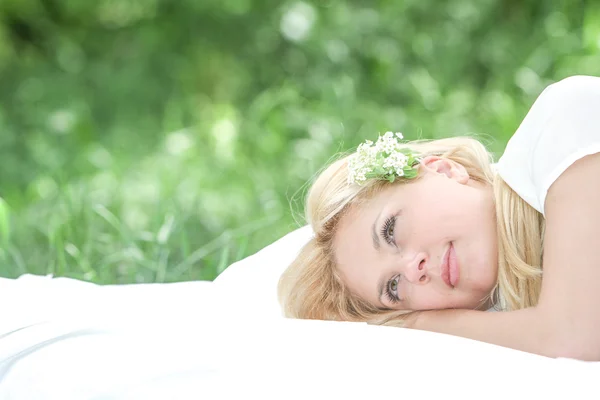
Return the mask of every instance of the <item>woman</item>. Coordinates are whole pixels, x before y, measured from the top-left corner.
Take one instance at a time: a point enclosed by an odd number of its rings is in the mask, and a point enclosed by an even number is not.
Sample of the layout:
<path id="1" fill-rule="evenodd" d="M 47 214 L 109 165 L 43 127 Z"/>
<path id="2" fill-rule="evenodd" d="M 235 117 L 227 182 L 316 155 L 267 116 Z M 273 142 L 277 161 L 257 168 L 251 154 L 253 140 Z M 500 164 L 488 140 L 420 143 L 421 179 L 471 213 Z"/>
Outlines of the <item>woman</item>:
<path id="1" fill-rule="evenodd" d="M 457 138 L 402 144 L 389 132 L 376 143 L 366 142 L 357 152 L 332 164 L 315 180 L 307 200 L 307 218 L 315 234 L 279 281 L 279 297 L 287 316 L 295 318 L 364 321 L 447 333 L 548 356 L 600 360 L 600 258 L 600 154 L 600 78 L 577 76 L 552 85 L 541 93 L 495 167 L 487 150 L 475 139 Z M 484 312 L 492 307 L 503 312 Z"/>

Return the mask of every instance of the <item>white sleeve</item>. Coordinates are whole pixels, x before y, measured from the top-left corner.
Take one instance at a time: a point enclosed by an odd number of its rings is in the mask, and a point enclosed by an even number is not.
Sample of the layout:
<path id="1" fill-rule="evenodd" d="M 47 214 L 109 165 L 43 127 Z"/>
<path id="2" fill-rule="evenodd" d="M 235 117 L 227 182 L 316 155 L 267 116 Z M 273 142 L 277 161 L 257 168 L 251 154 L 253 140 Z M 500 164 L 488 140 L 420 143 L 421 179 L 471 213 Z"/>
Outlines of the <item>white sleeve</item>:
<path id="1" fill-rule="evenodd" d="M 571 164 L 587 155 L 600 152 L 600 78 L 585 76 L 572 76 L 551 85 L 542 92 L 507 145 L 504 153 L 497 165 L 497 171 L 510 187 L 535 209 L 544 214 L 544 203 L 548 190 L 552 184 Z"/>

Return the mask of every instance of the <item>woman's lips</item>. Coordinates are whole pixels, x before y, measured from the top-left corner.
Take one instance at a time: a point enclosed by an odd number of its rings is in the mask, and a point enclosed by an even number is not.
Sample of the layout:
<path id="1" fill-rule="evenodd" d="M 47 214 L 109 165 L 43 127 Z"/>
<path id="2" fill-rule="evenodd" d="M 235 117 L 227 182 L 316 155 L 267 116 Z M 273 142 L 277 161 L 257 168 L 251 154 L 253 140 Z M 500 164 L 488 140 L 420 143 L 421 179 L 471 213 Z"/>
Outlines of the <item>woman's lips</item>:
<path id="1" fill-rule="evenodd" d="M 456 253 L 453 245 L 451 242 L 449 250 L 448 262 L 449 266 L 449 279 L 452 286 L 456 287 L 460 277 L 460 270 Z"/>
<path id="2" fill-rule="evenodd" d="M 458 261 L 454 248 L 453 244 L 451 243 L 446 251 L 442 260 L 441 271 L 441 276 L 443 280 L 449 287 L 454 288 L 458 282 L 460 277 Z"/>

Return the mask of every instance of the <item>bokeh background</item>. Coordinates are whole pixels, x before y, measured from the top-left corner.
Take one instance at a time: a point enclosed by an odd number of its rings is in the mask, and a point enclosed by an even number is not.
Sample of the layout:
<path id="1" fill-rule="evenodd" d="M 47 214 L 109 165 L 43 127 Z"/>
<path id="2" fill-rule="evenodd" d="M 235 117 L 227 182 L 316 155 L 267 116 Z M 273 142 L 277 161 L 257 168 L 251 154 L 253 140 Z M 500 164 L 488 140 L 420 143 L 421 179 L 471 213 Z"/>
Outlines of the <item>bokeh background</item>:
<path id="1" fill-rule="evenodd" d="M 478 135 L 498 157 L 537 95 L 548 84 L 572 74 L 600 75 L 600 2 L 588 0 L 346 0 L 294 1 L 254 0 L 0 0 L 0 276 L 13 277 L 26 273 L 68 276 L 100 283 L 153 282 L 211 279 L 230 264 L 254 252 L 302 224 L 302 207 L 308 181 L 333 155 L 387 130 L 403 132 L 407 139 Z"/>

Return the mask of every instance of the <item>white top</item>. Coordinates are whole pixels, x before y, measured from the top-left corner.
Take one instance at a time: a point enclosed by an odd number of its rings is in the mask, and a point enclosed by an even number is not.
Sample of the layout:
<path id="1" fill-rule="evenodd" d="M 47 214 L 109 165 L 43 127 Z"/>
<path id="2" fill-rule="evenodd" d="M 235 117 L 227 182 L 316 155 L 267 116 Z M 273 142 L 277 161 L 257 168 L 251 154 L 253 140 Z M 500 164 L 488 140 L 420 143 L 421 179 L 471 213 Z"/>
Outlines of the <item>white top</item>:
<path id="1" fill-rule="evenodd" d="M 530 205 L 543 214 L 546 195 L 553 182 L 573 163 L 583 157 L 600 151 L 600 78 L 585 76 L 573 76 L 560 81 L 547 87 L 537 99 L 518 129 L 507 145 L 504 153 L 497 165 L 497 171 L 511 188 Z"/>

